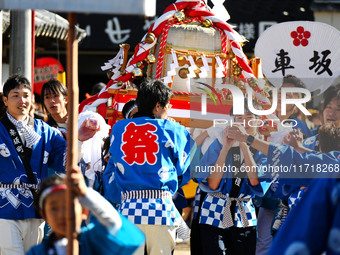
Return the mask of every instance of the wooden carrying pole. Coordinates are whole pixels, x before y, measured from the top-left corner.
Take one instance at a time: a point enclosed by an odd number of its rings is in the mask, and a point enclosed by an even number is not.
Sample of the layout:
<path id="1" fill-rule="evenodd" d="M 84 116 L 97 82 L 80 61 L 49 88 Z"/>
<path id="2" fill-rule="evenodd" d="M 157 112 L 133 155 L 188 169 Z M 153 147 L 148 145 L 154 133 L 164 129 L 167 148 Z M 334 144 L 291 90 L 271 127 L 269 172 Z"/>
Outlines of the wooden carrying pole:
<path id="1" fill-rule="evenodd" d="M 76 23 L 76 14 L 72 13 L 68 13 L 69 26 L 69 30 L 67 44 L 67 77 L 68 107 L 67 140 L 67 157 L 66 170 L 68 177 L 71 172 L 70 170 L 77 167 L 78 143 L 77 144 L 78 136 L 78 99 L 79 95 L 78 82 L 78 41 L 76 38 L 76 31 L 75 27 Z M 67 250 L 67 255 L 79 255 L 79 247 L 75 225 L 75 216 L 74 197 L 70 189 L 67 187 L 66 194 L 66 221 L 67 237 L 68 241 Z"/>

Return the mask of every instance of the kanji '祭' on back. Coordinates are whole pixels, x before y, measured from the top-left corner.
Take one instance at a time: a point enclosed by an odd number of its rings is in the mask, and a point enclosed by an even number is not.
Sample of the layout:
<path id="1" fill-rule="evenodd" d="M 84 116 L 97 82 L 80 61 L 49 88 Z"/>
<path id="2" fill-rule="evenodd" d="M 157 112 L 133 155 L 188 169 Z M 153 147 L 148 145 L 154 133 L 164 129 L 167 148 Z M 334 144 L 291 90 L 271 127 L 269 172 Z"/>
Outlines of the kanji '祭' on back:
<path id="1" fill-rule="evenodd" d="M 254 24 L 246 20 L 238 23 L 237 31 L 227 22 L 230 17 L 222 1 L 188 0 L 177 0 L 166 8 L 163 14 L 153 20 L 148 20 L 149 29 L 134 49 L 132 56 L 128 59 L 130 46 L 124 43 L 115 57 L 106 61 L 100 68 L 107 73 L 110 80 L 98 94 L 84 100 L 80 105 L 80 111 L 94 109 L 105 118 L 112 127 L 110 138 L 109 160 L 103 175 L 104 196 L 116 206 L 119 212 L 140 228 L 146 237 L 146 244 L 139 248 L 136 254 L 170 254 L 174 251 L 176 236 L 184 239 L 188 238 L 188 226 L 183 220 L 187 215 L 179 212 L 187 203 L 192 204 L 194 214 L 191 224 L 191 254 L 266 254 L 270 247 L 273 237 L 289 217 L 290 210 L 295 210 L 310 187 L 312 178 L 320 178 L 317 174 L 305 174 L 309 169 L 320 169 L 320 162 L 324 161 L 326 168 L 337 162 L 338 147 L 328 145 L 339 139 L 338 129 L 340 116 L 340 85 L 332 84 L 340 74 L 340 31 L 323 23 L 303 21 L 283 22 L 264 29 L 255 46 L 255 55 L 249 61 L 242 48 L 248 39 L 256 39 Z M 114 18 L 108 22 L 106 31 L 112 41 L 117 42 L 127 36 L 125 29 L 116 34 L 112 26 L 120 27 L 119 19 Z M 189 180 L 195 184 L 190 188 L 194 196 L 183 195 L 185 202 L 183 207 L 178 201 Z M 312 112 L 320 113 L 323 119 L 318 123 L 311 123 Z M 322 106 L 316 109 L 315 96 L 323 94 Z M 309 151 L 305 144 L 309 145 L 320 152 Z"/>
<path id="2" fill-rule="evenodd" d="M 110 152 L 112 156 L 109 160 L 107 170 L 113 174 L 116 181 L 109 184 L 118 186 L 123 193 L 119 211 L 140 228 L 146 236 L 146 249 L 151 255 L 157 251 L 162 251 L 166 254 L 170 254 L 174 247 L 175 228 L 183 224 L 183 220 L 171 199 L 181 184 L 188 182 L 191 145 L 195 144 L 185 127 L 167 119 L 167 113 L 170 107 L 169 102 L 172 92 L 166 85 L 159 81 L 150 81 L 142 82 L 136 99 L 138 111 L 132 119 L 121 120 L 114 125 L 112 130 Z M 140 247 L 140 252 L 144 253 L 144 247 Z"/>

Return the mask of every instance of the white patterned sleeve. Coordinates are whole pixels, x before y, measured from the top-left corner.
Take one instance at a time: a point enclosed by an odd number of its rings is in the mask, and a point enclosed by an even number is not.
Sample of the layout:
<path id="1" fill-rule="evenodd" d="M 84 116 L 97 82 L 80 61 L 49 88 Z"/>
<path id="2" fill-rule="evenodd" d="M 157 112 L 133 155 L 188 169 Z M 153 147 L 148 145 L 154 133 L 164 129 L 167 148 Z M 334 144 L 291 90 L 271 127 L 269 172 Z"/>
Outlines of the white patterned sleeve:
<path id="1" fill-rule="evenodd" d="M 94 216 L 98 219 L 100 223 L 110 229 L 111 234 L 115 235 L 120 229 L 122 225 L 122 221 L 119 214 L 113 206 L 102 196 L 97 192 L 90 188 L 88 188 L 86 194 L 83 196 L 79 196 L 79 201 L 82 206 L 88 209 L 92 212 Z"/>

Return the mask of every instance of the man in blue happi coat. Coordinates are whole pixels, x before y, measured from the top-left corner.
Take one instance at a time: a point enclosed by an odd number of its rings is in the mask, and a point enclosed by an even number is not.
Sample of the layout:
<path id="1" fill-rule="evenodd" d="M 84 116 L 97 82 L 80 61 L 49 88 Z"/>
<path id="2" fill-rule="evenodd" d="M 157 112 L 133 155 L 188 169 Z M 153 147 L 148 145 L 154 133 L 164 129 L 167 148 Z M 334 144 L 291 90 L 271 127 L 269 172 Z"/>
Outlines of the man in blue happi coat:
<path id="1" fill-rule="evenodd" d="M 38 217 L 33 206 L 33 197 L 41 180 L 47 177 L 48 173 L 48 168 L 52 168 L 57 172 L 65 172 L 65 157 L 66 141 L 58 135 L 56 131 L 40 120 L 34 119 L 29 116 L 29 112 L 32 106 L 32 95 L 30 83 L 26 78 L 20 75 L 14 75 L 5 82 L 3 89 L 3 100 L 7 110 L 6 114 L 0 119 L 0 222 L 0 254 L 23 254 L 33 245 L 37 244 L 42 240 L 44 232 L 43 231 L 44 224 L 42 219 Z"/>
<path id="2" fill-rule="evenodd" d="M 170 254 L 175 246 L 175 226 L 179 225 L 182 219 L 174 205 L 172 198 L 179 186 L 189 181 L 186 174 L 190 161 L 190 152 L 193 141 L 185 127 L 167 119 L 167 114 L 171 107 L 170 98 L 172 94 L 170 88 L 159 81 L 147 80 L 140 85 L 137 97 L 138 110 L 133 119 L 127 119 L 117 122 L 113 127 L 111 137 L 110 158 L 106 171 L 110 172 L 114 169 L 114 180 L 108 185 L 117 185 L 123 193 L 119 211 L 142 230 L 146 237 L 146 248 L 147 254 Z M 144 246 L 138 250 L 136 254 L 144 254 Z"/>

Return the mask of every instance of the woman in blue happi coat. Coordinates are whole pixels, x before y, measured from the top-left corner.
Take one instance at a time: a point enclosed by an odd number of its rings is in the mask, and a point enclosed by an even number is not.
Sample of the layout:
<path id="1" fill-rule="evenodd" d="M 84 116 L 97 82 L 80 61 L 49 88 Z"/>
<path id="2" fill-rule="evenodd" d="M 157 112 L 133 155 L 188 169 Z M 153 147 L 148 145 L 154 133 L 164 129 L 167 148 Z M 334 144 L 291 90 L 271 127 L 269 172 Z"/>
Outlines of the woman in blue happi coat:
<path id="1" fill-rule="evenodd" d="M 227 131 L 229 127 L 224 130 L 221 138 L 214 141 L 204 155 L 199 166 L 195 171 L 195 176 L 200 182 L 199 186 L 202 191 L 207 192 L 206 196 L 201 207 L 201 213 L 199 219 L 199 226 L 202 243 L 201 246 L 203 254 L 241 254 L 254 254 L 256 242 L 256 227 L 257 223 L 255 209 L 251 199 L 256 195 L 263 196 L 268 188 L 270 183 L 265 181 L 261 183 L 258 177 L 258 170 L 261 171 L 261 166 L 266 164 L 266 156 L 260 152 L 252 149 L 244 142 L 236 144 L 236 140 L 227 138 Z M 247 109 L 246 114 L 239 116 L 235 116 L 235 122 L 244 123 L 247 131 L 253 138 L 259 135 L 257 131 L 256 125 L 250 126 L 249 123 L 256 121 L 256 116 Z"/>

